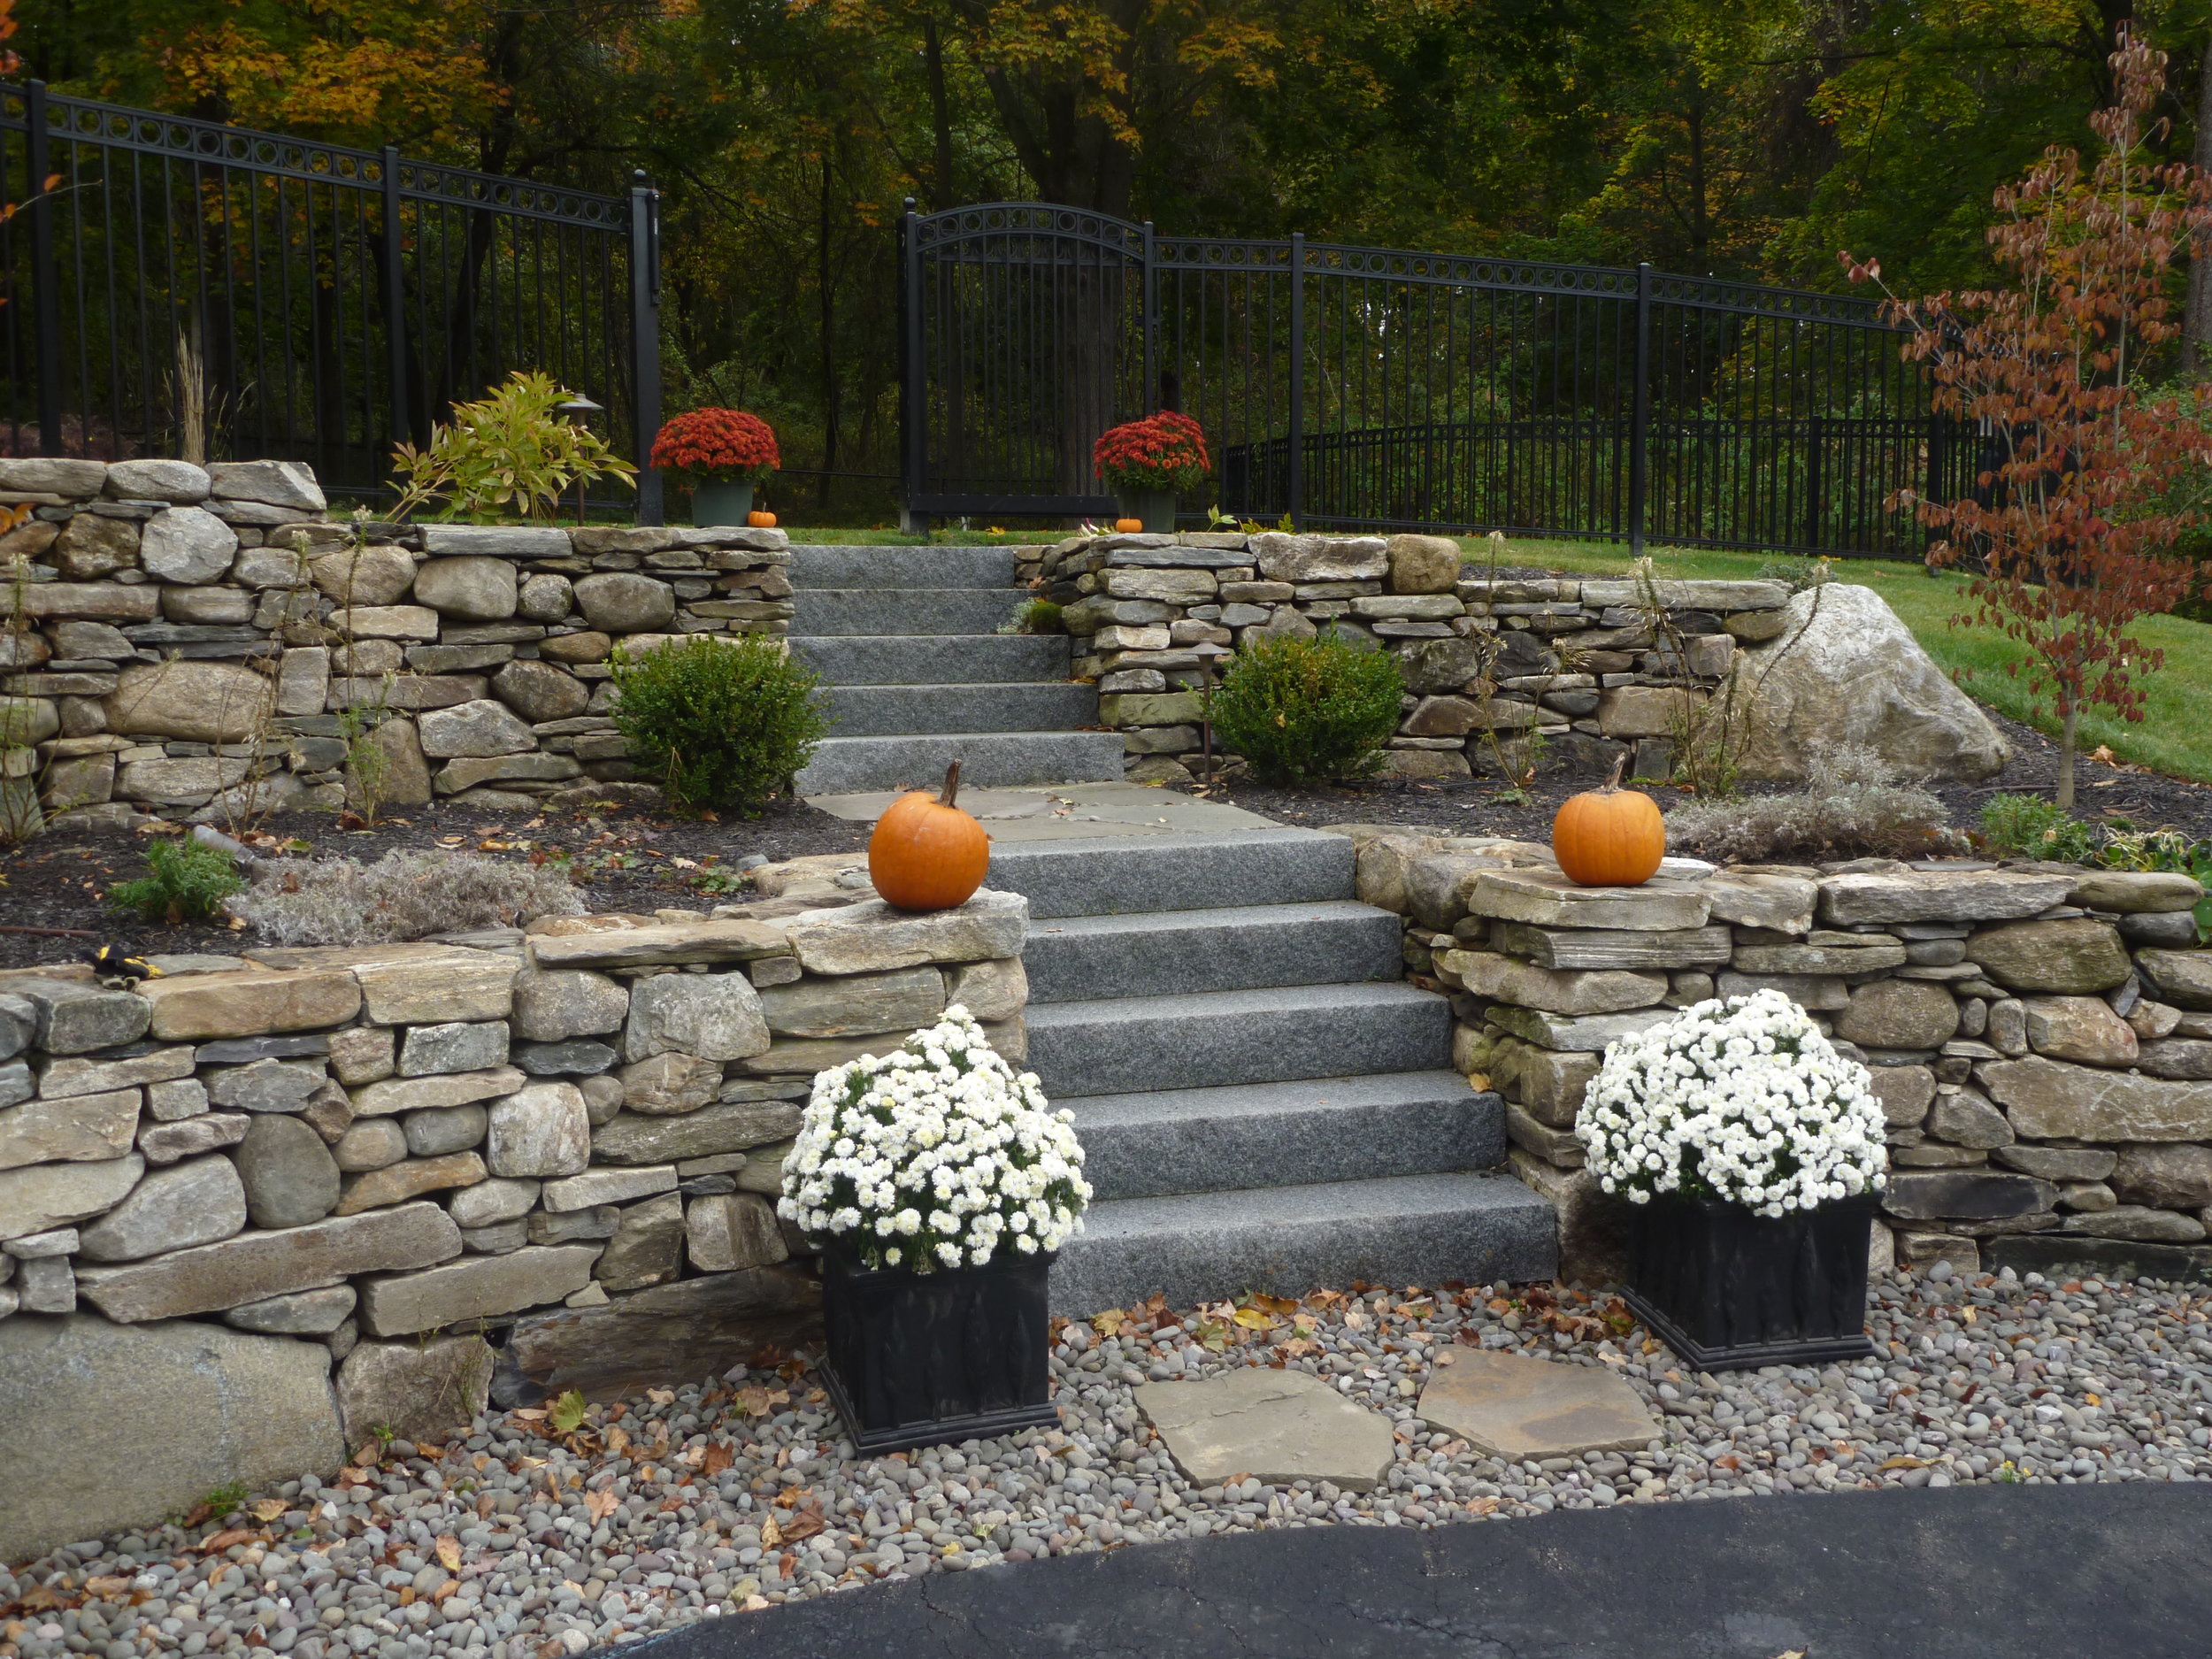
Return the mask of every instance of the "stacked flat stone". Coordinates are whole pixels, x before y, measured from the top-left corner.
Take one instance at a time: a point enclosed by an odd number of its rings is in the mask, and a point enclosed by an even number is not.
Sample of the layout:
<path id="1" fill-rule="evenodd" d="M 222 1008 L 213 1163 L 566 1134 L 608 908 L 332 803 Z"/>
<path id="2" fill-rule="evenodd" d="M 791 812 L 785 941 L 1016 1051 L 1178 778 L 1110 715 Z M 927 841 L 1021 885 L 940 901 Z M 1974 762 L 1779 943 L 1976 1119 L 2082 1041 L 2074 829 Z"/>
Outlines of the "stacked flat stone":
<path id="1" fill-rule="evenodd" d="M 1893 1169 L 1876 1248 L 1909 1264 L 2003 1263 L 2025 1270 L 2064 1259 L 2160 1269 L 2177 1278 L 2212 1276 L 2212 951 L 2198 949 L 2193 910 L 2203 889 L 2182 874 L 1955 862 L 1909 866 L 1892 861 L 1719 869 L 1677 859 L 1640 888 L 1578 887 L 1533 843 L 1440 837 L 1380 826 L 1348 826 L 1360 843 L 1359 896 L 1408 917 L 1408 964 L 1452 992 L 1457 1017 L 1455 1064 L 1505 1094 L 1514 1170 L 1560 1208 L 1563 1272 L 1596 1277 L 1617 1271 L 1618 1210 L 1586 1174 L 1574 1123 L 1607 1044 L 1704 998 L 1778 988 L 1807 1009 L 1843 1052 L 1868 1064 L 1887 1118 Z"/>
<path id="2" fill-rule="evenodd" d="M 168 972 L 130 990 L 104 989 L 73 967 L 0 973 L 0 1371 L 42 1316 L 73 1315 L 70 1340 L 110 1352 L 79 1326 L 163 1325 L 179 1343 L 205 1345 L 211 1319 L 281 1348 L 313 1345 L 299 1410 L 329 1409 L 331 1364 L 349 1444 L 439 1379 L 461 1421 L 483 1406 L 495 1335 L 516 1386 L 567 1386 L 578 1375 L 636 1386 L 735 1363 L 762 1342 L 801 1334 L 819 1300 L 805 1243 L 774 1216 L 781 1165 L 817 1071 L 896 1044 L 963 1002 L 1009 1058 L 1024 1056 L 1025 899 L 986 889 L 956 910 L 915 916 L 856 892 L 809 896 L 803 880 L 753 916 L 563 917 L 466 940 L 168 960 Z"/>
<path id="3" fill-rule="evenodd" d="M 1318 628 L 1399 657 L 1409 695 L 1382 775 L 1418 779 L 1464 778 L 1494 765 L 1484 733 L 1513 740 L 1532 729 L 1555 742 L 1569 761 L 1603 772 L 1625 753 L 1640 772 L 1663 776 L 1685 699 L 1701 700 L 1729 675 L 1739 644 L 1773 640 L 1785 627 L 1790 590 L 1769 581 L 1660 581 L 1654 591 L 1671 639 L 1656 630 L 1636 583 L 1628 580 L 1467 580 L 1456 542 L 1433 535 L 1340 536 L 1267 534 L 1119 534 L 1065 540 L 1046 551 L 1034 572 L 1078 640 L 1074 673 L 1098 680 L 1102 721 L 1125 733 L 1134 778 L 1177 780 L 1200 746 L 1199 645 L 1314 634 Z M 1563 672 L 1559 648 L 1571 641 L 1573 672 Z"/>
<path id="4" fill-rule="evenodd" d="M 487 809 L 524 809 L 566 789 L 598 790 L 636 776 L 610 715 L 610 657 L 695 633 L 787 634 L 791 612 L 787 539 L 780 530 L 373 525 L 357 549 L 350 526 L 330 523 L 313 472 L 297 463 L 121 462 L 0 458 L 0 503 L 30 506 L 31 520 L 0 538 L 0 739 L 18 808 L 127 824 L 149 812 L 208 822 L 251 810 L 335 810 L 345 803 L 343 710 L 365 713 L 383 757 L 382 799 L 396 806 L 447 797 Z"/>

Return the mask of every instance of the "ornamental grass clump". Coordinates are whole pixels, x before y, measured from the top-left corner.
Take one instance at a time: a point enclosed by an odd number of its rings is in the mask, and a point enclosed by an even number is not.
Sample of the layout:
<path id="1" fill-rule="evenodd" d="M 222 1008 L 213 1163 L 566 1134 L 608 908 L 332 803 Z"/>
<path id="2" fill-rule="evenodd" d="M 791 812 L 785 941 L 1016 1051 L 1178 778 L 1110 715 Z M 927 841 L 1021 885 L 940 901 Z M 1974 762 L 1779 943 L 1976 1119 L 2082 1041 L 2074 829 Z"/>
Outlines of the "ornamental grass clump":
<path id="1" fill-rule="evenodd" d="M 1865 1066 L 1839 1056 L 1801 1007 L 1770 988 L 1747 997 L 1701 1001 L 1667 1022 L 1612 1043 L 1588 1091 L 1576 1131 L 1601 1189 L 1642 1205 L 1659 1196 L 1718 1199 L 1774 1218 L 1883 1187 L 1887 1168 L 1885 1117 Z"/>
<path id="2" fill-rule="evenodd" d="M 871 1267 L 917 1271 L 984 1266 L 1003 1245 L 1028 1256 L 1056 1249 L 1076 1229 L 1093 1189 L 1082 1178 L 1084 1156 L 1067 1111 L 1051 1111 L 1035 1073 L 1018 1072 L 995 1053 L 964 1007 L 955 1004 L 936 1025 L 917 1032 L 891 1055 L 870 1055 L 817 1074 L 795 1145 L 785 1162 L 779 1213 L 829 1249 L 849 1251 Z"/>
<path id="3" fill-rule="evenodd" d="M 1196 487 L 1213 471 L 1202 429 L 1197 420 L 1177 411 L 1162 411 L 1153 416 L 1112 427 L 1098 437 L 1094 447 L 1094 464 L 1108 488 L 1118 493 L 1166 491 L 1179 493 Z"/>

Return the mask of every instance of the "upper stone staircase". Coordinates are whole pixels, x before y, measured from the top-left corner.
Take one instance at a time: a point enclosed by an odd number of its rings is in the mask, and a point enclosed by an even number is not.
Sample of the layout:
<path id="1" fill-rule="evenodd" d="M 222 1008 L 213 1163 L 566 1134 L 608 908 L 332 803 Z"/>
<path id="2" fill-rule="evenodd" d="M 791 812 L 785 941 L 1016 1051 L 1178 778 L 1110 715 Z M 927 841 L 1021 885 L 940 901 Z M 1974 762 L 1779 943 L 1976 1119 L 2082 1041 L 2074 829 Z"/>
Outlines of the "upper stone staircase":
<path id="1" fill-rule="evenodd" d="M 797 781 L 801 794 L 859 793 L 936 785 L 953 759 L 963 761 L 963 783 L 976 788 L 1120 780 L 1124 741 L 1118 733 L 1079 729 L 1098 721 L 1096 690 L 1068 680 L 1071 641 L 1064 635 L 999 634 L 1030 594 L 1016 585 L 1013 549 L 983 546 L 891 546 L 801 545 L 792 548 L 792 650 L 826 681 L 821 699 L 836 721 Z"/>

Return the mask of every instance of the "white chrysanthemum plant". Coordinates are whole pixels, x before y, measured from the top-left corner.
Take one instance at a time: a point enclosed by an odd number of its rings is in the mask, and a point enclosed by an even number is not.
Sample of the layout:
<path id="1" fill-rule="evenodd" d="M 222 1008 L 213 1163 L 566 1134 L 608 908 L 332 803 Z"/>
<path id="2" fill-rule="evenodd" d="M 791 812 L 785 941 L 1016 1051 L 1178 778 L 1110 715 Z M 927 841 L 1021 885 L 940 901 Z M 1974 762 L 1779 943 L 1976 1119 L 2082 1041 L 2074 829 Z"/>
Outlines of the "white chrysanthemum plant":
<path id="1" fill-rule="evenodd" d="M 1577 1126 L 1589 1168 L 1604 1190 L 1641 1205 L 1661 1195 L 1716 1198 L 1775 1218 L 1883 1187 L 1887 1170 L 1885 1118 L 1865 1067 L 1838 1054 L 1805 1010 L 1779 991 L 1767 989 L 1747 997 L 1703 1000 L 1662 1024 L 1613 1043 L 1587 1089 Z"/>
<path id="2" fill-rule="evenodd" d="M 870 1267 L 913 1270 L 983 1266 L 1003 1248 L 1031 1256 L 1055 1250 L 1076 1231 L 1093 1189 L 1082 1178 L 1084 1156 L 1067 1111 L 1052 1111 L 1035 1073 L 1017 1071 L 994 1050 L 966 1008 L 955 1004 L 936 1025 L 914 1033 L 898 1050 L 867 1056 L 818 1074 L 794 1148 L 784 1163 L 779 1213 L 828 1248 L 850 1250 Z"/>

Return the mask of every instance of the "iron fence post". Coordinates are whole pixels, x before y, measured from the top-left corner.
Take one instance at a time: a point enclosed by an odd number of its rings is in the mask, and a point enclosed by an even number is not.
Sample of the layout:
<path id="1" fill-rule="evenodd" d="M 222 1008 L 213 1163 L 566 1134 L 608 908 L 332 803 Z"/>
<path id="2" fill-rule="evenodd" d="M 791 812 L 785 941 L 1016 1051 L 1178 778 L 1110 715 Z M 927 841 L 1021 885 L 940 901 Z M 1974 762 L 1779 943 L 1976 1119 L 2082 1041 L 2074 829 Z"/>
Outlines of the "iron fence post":
<path id="1" fill-rule="evenodd" d="M 634 437 L 637 465 L 635 522 L 645 526 L 664 523 L 662 475 L 651 465 L 651 449 L 661 423 L 660 280 L 658 196 L 643 169 L 634 171 L 630 199 L 630 280 L 633 306 Z"/>
<path id="2" fill-rule="evenodd" d="M 34 79 L 27 86 L 27 180 L 31 223 L 31 265 L 40 454 L 55 456 L 64 453 L 61 436 L 62 404 L 58 269 L 56 257 L 51 196 L 45 185 L 50 171 L 47 89 L 44 81 Z"/>
<path id="3" fill-rule="evenodd" d="M 1290 408 L 1286 470 L 1287 513 L 1294 530 L 1302 529 L 1303 500 L 1304 365 L 1305 342 L 1303 296 L 1305 257 L 1303 232 L 1294 232 L 1290 239 L 1290 342 L 1289 395 Z"/>
<path id="4" fill-rule="evenodd" d="M 383 149 L 380 184 L 384 229 L 382 256 L 383 308 L 390 405 L 387 435 L 394 446 L 411 440 L 404 287 L 404 268 L 400 188 L 401 156 L 396 146 Z"/>
<path id="5" fill-rule="evenodd" d="M 1824 457 L 1822 449 L 1823 426 L 1819 415 L 1808 417 L 1808 434 L 1806 479 L 1806 544 L 1809 549 L 1816 552 L 1821 549 L 1821 496 L 1823 483 Z"/>
<path id="6" fill-rule="evenodd" d="M 1636 268 L 1635 331 L 1631 415 L 1628 499 L 1629 538 L 1632 556 L 1640 557 L 1644 552 L 1647 486 L 1647 430 L 1649 417 L 1649 327 L 1651 289 L 1651 265 L 1640 261 Z"/>
<path id="7" fill-rule="evenodd" d="M 1143 382 L 1141 409 L 1134 412 L 1147 418 L 1159 408 L 1157 367 L 1155 332 L 1155 280 L 1156 234 L 1153 221 L 1148 219 L 1142 223 L 1143 262 L 1141 282 L 1141 317 L 1143 351 Z"/>
<path id="8" fill-rule="evenodd" d="M 919 261 L 916 198 L 903 199 L 898 234 L 899 281 L 898 370 L 900 384 L 900 419 L 901 529 L 908 534 L 926 534 L 928 518 L 910 505 L 922 492 L 925 393 L 922 382 Z"/>

